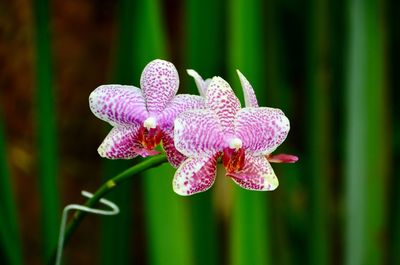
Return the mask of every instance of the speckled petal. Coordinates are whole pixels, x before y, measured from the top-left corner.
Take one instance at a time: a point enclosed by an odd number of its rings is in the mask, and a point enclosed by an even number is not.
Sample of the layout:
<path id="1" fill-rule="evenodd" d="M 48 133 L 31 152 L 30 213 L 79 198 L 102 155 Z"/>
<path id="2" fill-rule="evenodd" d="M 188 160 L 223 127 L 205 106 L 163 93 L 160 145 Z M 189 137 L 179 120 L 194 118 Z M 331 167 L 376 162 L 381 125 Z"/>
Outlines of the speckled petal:
<path id="1" fill-rule="evenodd" d="M 174 98 L 160 114 L 157 118 L 158 123 L 161 128 L 168 128 L 173 127 L 174 121 L 179 114 L 185 111 L 193 109 L 201 109 L 205 108 L 205 99 L 200 96 L 184 94 L 181 94 L 174 97 Z"/>
<path id="2" fill-rule="evenodd" d="M 187 156 L 210 155 L 219 151 L 225 146 L 224 138 L 221 126 L 219 123 L 218 117 L 211 111 L 207 109 L 202 110 L 198 109 L 199 110 L 189 110 L 179 115 L 175 121 L 174 126 L 174 137 L 175 147 L 183 154 Z"/>
<path id="3" fill-rule="evenodd" d="M 236 96 L 228 83 L 220 77 L 214 77 L 211 82 L 207 89 L 206 102 L 206 106 L 210 108 L 218 117 L 225 133 L 230 133 L 231 135 L 234 131 L 234 127 L 233 123 L 235 118 L 236 113 L 240 110 L 240 102 Z"/>
<path id="4" fill-rule="evenodd" d="M 98 118 L 108 122 L 112 125 L 128 125 L 136 123 L 141 123 L 148 115 L 145 104 L 145 100 L 140 89 L 132 86 L 118 85 L 102 85 L 95 89 L 89 96 L 89 104 L 92 111 Z"/>
<path id="5" fill-rule="evenodd" d="M 240 110 L 236 116 L 235 125 L 235 133 L 243 142 L 243 147 L 254 152 L 254 155 L 267 155 L 274 151 L 285 139 L 289 131 L 290 127 L 289 121 L 282 111 L 278 109 L 268 108 L 263 107 L 261 108 L 245 108 Z"/>
<path id="6" fill-rule="evenodd" d="M 145 99 L 146 99 L 147 109 L 152 116 L 161 112 L 162 112 L 167 105 L 173 98 L 177 91 L 179 86 L 179 78 L 178 73 L 175 67 L 172 63 L 162 60 L 157 59 L 149 63 L 145 68 L 141 76 L 141 86 Z"/>
<path id="7" fill-rule="evenodd" d="M 261 156 L 254 157 L 250 154 L 246 154 L 246 159 L 244 168 L 240 171 L 235 173 L 231 173 L 227 174 L 240 186 L 245 189 L 251 190 L 266 191 L 270 191 L 274 190 L 279 186 L 279 182 L 271 166 L 265 157 Z"/>
<path id="8" fill-rule="evenodd" d="M 200 96 L 205 97 L 206 95 L 206 88 L 207 90 L 206 84 L 202 77 L 194 70 L 190 69 L 187 69 L 188 76 L 189 75 L 193 77 L 199 92 Z"/>
<path id="9" fill-rule="evenodd" d="M 188 196 L 197 193 L 205 191 L 211 187 L 215 181 L 217 161 L 218 154 L 211 156 L 192 157 L 185 160 L 178 169 L 175 174 L 173 182 L 173 188 L 176 193 L 183 196 Z"/>
<path id="10" fill-rule="evenodd" d="M 111 159 L 130 159 L 136 157 L 138 154 L 134 150 L 139 147 L 136 141 L 137 134 L 139 126 L 119 126 L 113 128 L 106 137 L 98 149 L 98 152 L 102 158 L 103 157 Z"/>
<path id="11" fill-rule="evenodd" d="M 238 70 L 237 71 L 238 75 L 240 80 L 243 91 L 245 103 L 246 108 L 247 107 L 257 107 L 259 106 L 257 100 L 253 87 L 251 85 L 244 75 Z"/>
<path id="12" fill-rule="evenodd" d="M 167 156 L 168 160 L 172 166 L 176 168 L 179 167 L 186 158 L 186 156 L 185 156 L 178 151 L 175 147 L 173 139 L 173 130 L 171 129 L 165 129 L 167 130 L 163 130 L 162 141 L 163 149 L 164 149 Z"/>

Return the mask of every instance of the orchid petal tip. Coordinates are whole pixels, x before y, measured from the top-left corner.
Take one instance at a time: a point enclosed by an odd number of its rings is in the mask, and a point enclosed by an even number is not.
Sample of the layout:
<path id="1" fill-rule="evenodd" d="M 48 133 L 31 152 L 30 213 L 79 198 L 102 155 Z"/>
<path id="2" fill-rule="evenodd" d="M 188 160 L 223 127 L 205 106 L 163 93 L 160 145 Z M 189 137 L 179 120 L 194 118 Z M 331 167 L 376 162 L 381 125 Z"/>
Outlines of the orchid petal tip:
<path id="1" fill-rule="evenodd" d="M 279 185 L 279 183 L 278 178 L 274 175 L 276 174 L 265 174 L 263 176 L 266 182 L 267 189 L 265 190 L 271 191 L 275 190 Z"/>
<path id="2" fill-rule="evenodd" d="M 195 70 L 191 69 L 186 69 L 187 74 L 191 76 L 195 75 L 197 72 Z"/>

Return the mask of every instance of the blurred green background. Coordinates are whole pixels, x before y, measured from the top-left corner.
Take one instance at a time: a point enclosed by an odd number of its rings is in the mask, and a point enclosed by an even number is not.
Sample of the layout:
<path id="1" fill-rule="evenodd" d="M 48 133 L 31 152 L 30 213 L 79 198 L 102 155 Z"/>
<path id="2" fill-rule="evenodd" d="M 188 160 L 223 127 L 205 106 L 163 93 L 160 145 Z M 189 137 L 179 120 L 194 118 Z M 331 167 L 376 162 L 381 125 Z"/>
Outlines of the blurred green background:
<path id="1" fill-rule="evenodd" d="M 283 0 L 163 1 L 95 0 L 47 1 L 14 0 L 0 3 L 0 264 L 46 264 L 56 244 L 62 207 L 70 203 L 84 203 L 80 190 L 95 191 L 105 180 L 140 161 L 108 161 L 99 157 L 96 150 L 110 128 L 89 111 L 88 94 L 100 84 L 117 83 L 139 86 L 141 71 L 148 62 L 156 58 L 167 59 L 176 65 L 181 78 L 180 93 L 197 93 L 193 80 L 184 71 L 188 68 L 196 69 L 204 78 L 218 75 L 228 80 L 241 98 L 241 88 L 235 69 L 240 69 L 254 86 L 260 105 L 281 108 L 291 121 L 291 130 L 287 139 L 277 151 L 299 155 L 299 163 L 272 165 L 281 183 L 275 192 L 250 192 L 239 188 L 221 173 L 211 190 L 189 197 L 180 197 L 172 191 L 173 168 L 166 165 L 135 177 L 106 197 L 119 204 L 122 213 L 115 217 L 87 216 L 65 249 L 64 264 L 145 264 L 198 265 L 229 264 L 238 265 L 279 264 L 400 264 L 400 168 L 396 163 L 400 158 L 399 88 L 400 2 L 392 0 Z"/>

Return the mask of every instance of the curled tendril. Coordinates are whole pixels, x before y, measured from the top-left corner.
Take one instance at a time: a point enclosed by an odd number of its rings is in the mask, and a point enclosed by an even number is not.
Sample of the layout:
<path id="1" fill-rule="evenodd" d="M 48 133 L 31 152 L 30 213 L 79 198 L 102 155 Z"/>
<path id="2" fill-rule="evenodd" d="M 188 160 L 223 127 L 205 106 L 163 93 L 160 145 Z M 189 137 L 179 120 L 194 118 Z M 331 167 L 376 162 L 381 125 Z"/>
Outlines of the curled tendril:
<path id="1" fill-rule="evenodd" d="M 83 211 L 89 213 L 108 216 L 113 215 L 117 215 L 120 211 L 118 206 L 112 202 L 106 199 L 102 198 L 98 201 L 112 209 L 110 210 L 105 210 L 92 208 L 82 205 L 76 204 L 72 204 L 68 205 L 64 208 L 61 221 L 59 237 L 57 250 L 56 261 L 55 265 L 61 265 L 61 258 L 63 249 L 65 229 L 67 220 L 68 212 L 72 210 Z M 92 193 L 85 191 L 80 192 L 85 197 L 90 198 L 94 197 Z"/>

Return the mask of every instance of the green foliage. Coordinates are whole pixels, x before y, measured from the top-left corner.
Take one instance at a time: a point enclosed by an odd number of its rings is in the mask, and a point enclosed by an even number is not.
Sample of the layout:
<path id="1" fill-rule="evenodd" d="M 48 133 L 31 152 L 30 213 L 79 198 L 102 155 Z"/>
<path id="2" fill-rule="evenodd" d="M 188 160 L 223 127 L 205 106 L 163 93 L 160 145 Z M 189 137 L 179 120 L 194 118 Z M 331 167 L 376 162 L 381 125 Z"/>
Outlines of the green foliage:
<path id="1" fill-rule="evenodd" d="M 36 0 L 34 3 L 34 20 L 36 47 L 35 61 L 36 71 L 37 128 L 38 152 L 39 181 L 41 204 L 41 210 L 43 241 L 43 252 L 45 260 L 49 258 L 58 238 L 58 228 L 60 220 L 59 193 L 57 182 L 58 170 L 58 162 L 56 128 L 56 116 L 53 86 L 53 80 L 52 57 L 50 35 L 50 11 L 49 2 L 45 0 Z"/>
<path id="2" fill-rule="evenodd" d="M 0 246 L 3 250 L 3 253 L 6 263 L 12 265 L 17 265 L 22 264 L 22 252 L 18 222 L 16 205 L 15 204 L 12 186 L 10 182 L 11 178 L 11 175 L 8 168 L 8 160 L 6 156 L 6 151 L 5 140 L 2 121 L 0 116 L 0 217 Z"/>
<path id="3" fill-rule="evenodd" d="M 382 18 L 383 7 L 381 1 L 362 1 L 354 0 L 349 2 L 349 18 L 348 23 L 349 35 L 347 73 L 347 92 L 346 96 L 347 112 L 346 166 L 345 171 L 346 195 L 346 211 L 345 260 L 346 264 L 381 264 L 384 259 L 385 246 L 378 241 L 385 230 L 385 213 L 387 166 L 388 158 L 386 136 L 387 129 L 386 114 L 384 64 L 384 40 Z"/>
<path id="4" fill-rule="evenodd" d="M 174 193 L 171 187 L 171 179 L 175 171 L 170 165 L 166 165 L 157 169 L 153 169 L 146 172 L 142 178 L 146 178 L 144 185 L 144 194 L 145 216 L 147 232 L 148 248 L 148 256 L 149 264 L 160 265 L 187 265 L 194 264 L 193 255 L 193 250 L 191 242 L 190 219 L 187 202 L 188 198 L 179 196 Z"/>
<path id="5" fill-rule="evenodd" d="M 307 95 L 306 104 L 308 107 L 307 112 L 308 120 L 305 134 L 308 136 L 307 142 L 308 156 L 307 172 L 311 178 L 310 187 L 311 194 L 310 205 L 310 215 L 309 230 L 312 235 L 309 241 L 309 254 L 310 264 L 330 264 L 330 256 L 331 238 L 329 234 L 330 200 L 330 195 L 329 184 L 331 177 L 332 168 L 331 163 L 332 159 L 331 155 L 332 143 L 330 140 L 332 136 L 331 132 L 333 125 L 331 102 L 332 101 L 331 90 L 331 80 L 328 80 L 332 70 L 330 54 L 330 50 L 333 46 L 329 44 L 331 39 L 330 24 L 329 1 L 310 1 L 310 11 L 308 24 L 307 53 Z"/>

